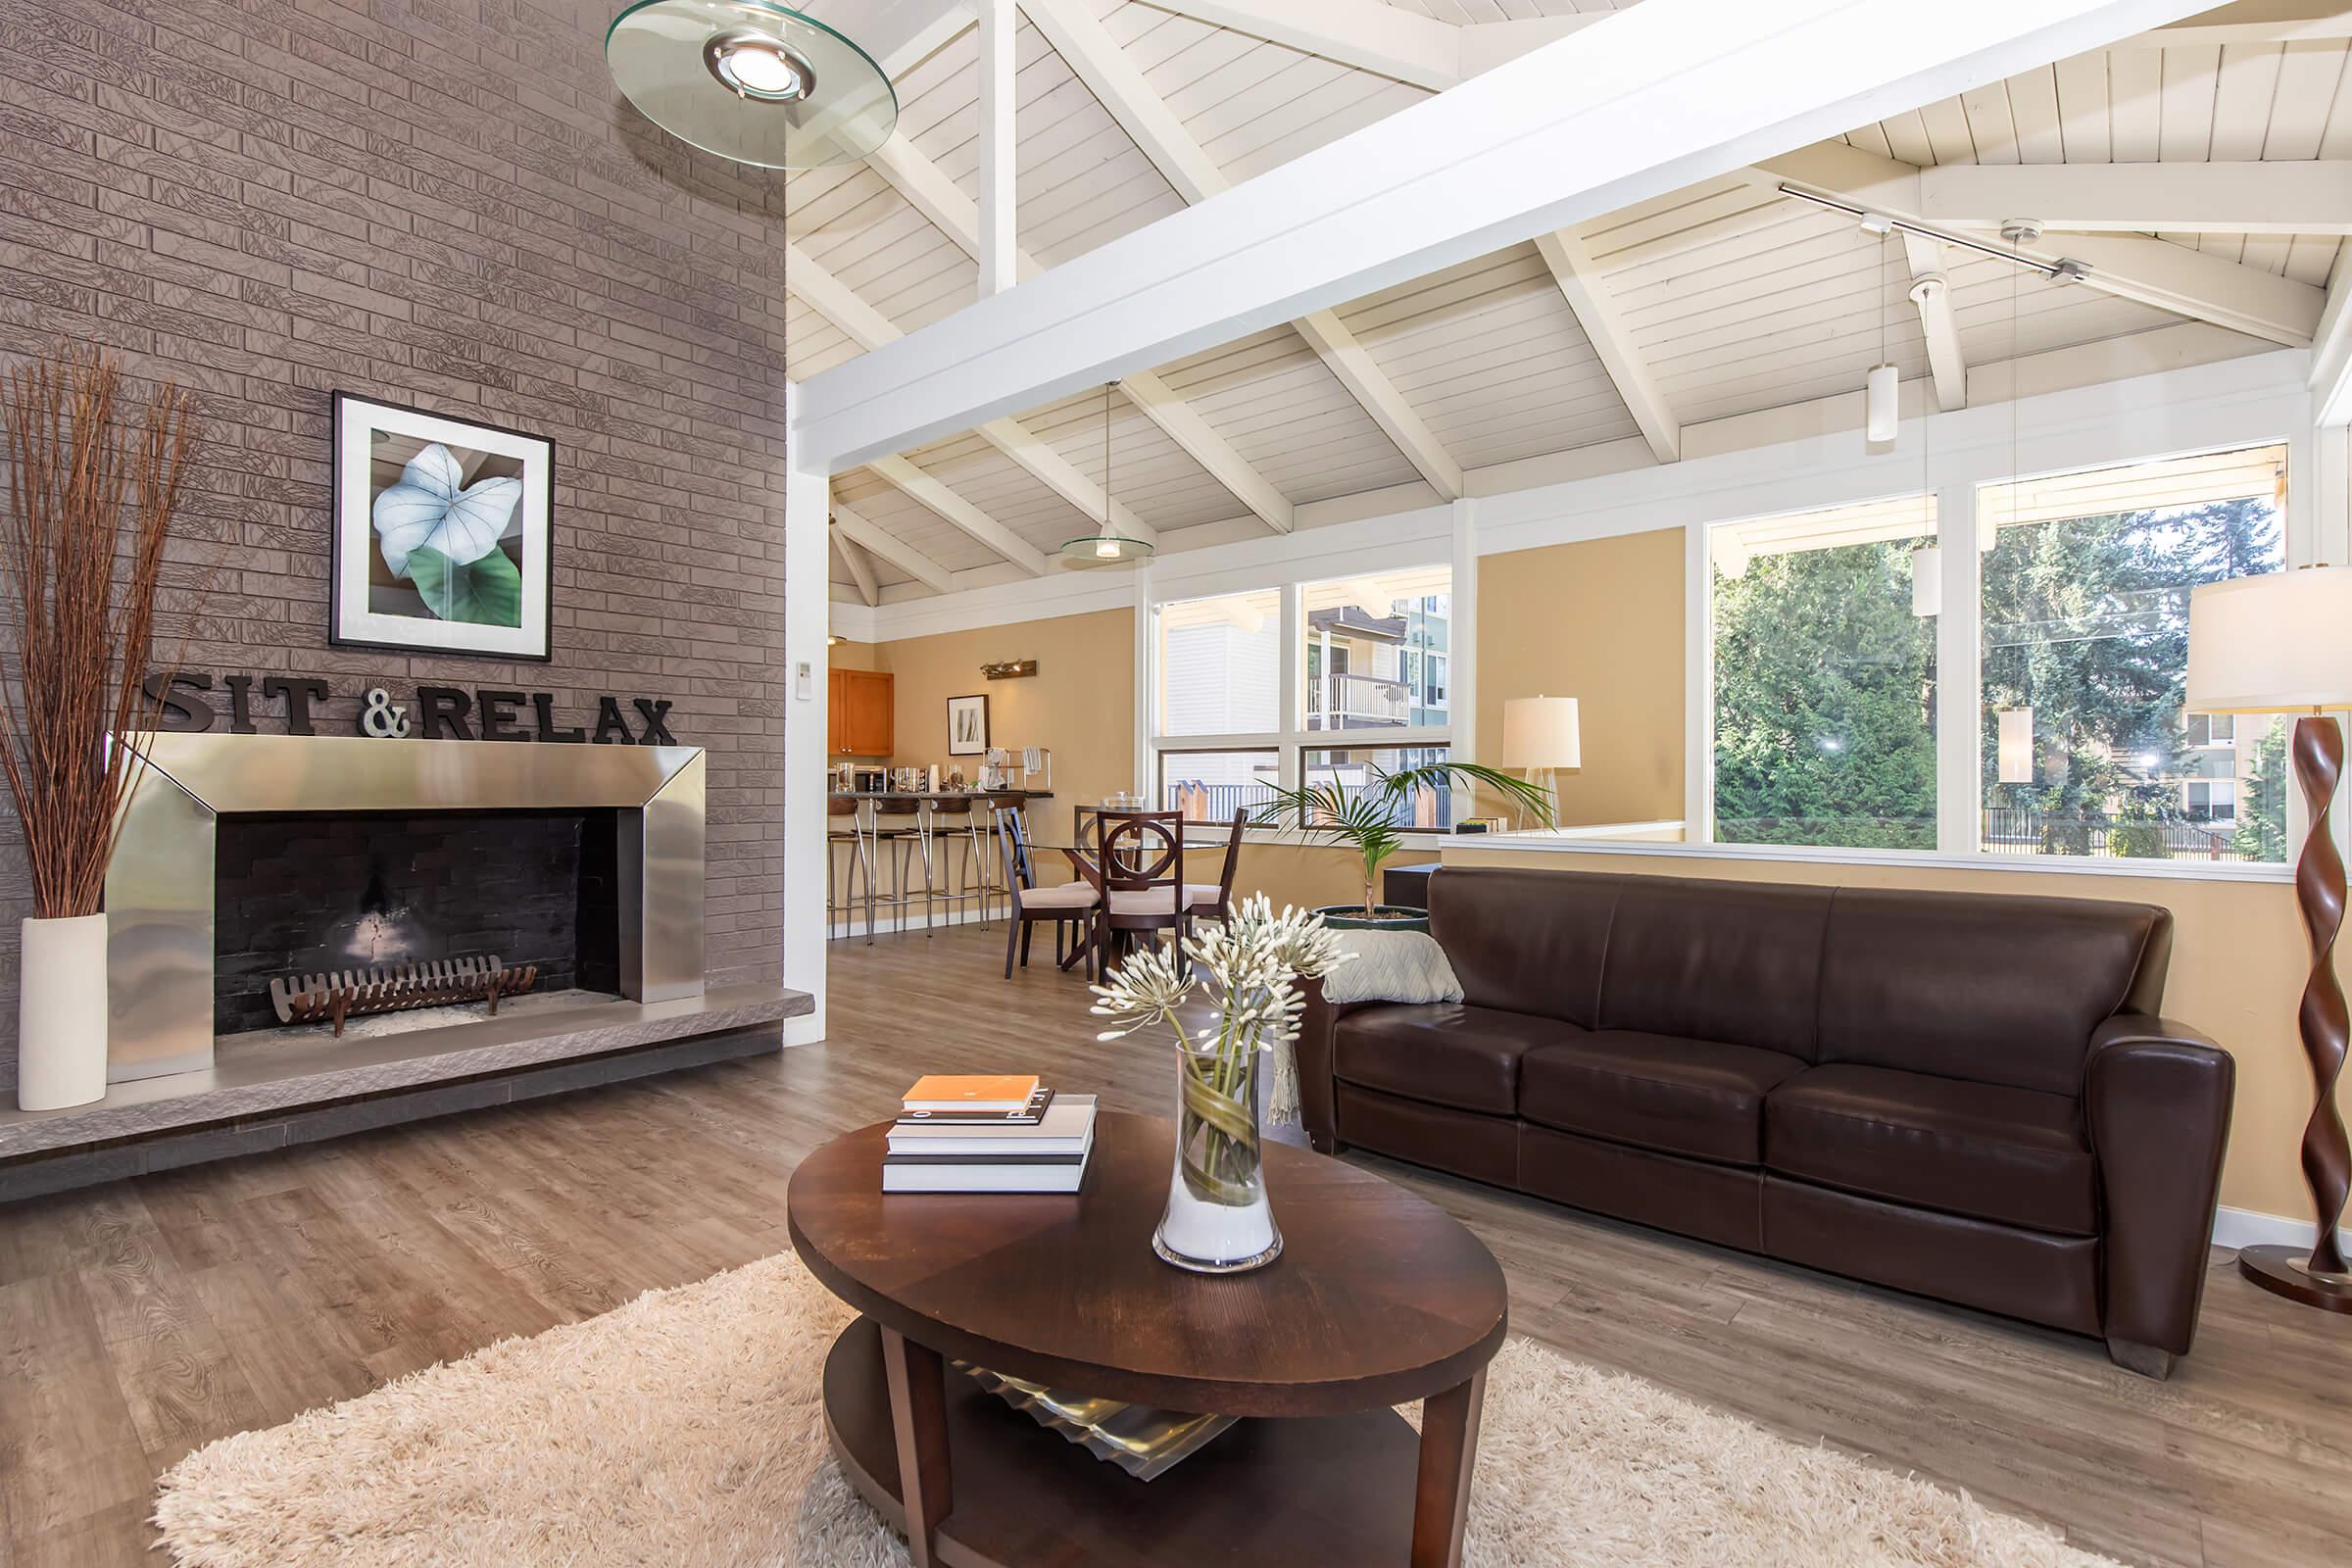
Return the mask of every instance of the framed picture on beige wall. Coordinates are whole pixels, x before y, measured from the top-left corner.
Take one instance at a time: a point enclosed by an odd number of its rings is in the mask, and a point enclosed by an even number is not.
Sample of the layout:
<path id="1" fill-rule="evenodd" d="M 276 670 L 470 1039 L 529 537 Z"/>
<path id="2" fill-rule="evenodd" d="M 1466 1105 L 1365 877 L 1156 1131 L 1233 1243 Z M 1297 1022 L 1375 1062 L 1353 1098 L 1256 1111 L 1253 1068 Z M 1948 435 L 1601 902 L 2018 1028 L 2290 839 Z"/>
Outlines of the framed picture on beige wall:
<path id="1" fill-rule="evenodd" d="M 330 643 L 347 646 L 540 661 L 550 659 L 552 442 L 542 437 L 336 392 L 333 396 Z"/>
<path id="2" fill-rule="evenodd" d="M 955 757 L 985 754 L 989 747 L 989 698 L 985 695 L 952 697 L 948 700 L 949 755 Z"/>

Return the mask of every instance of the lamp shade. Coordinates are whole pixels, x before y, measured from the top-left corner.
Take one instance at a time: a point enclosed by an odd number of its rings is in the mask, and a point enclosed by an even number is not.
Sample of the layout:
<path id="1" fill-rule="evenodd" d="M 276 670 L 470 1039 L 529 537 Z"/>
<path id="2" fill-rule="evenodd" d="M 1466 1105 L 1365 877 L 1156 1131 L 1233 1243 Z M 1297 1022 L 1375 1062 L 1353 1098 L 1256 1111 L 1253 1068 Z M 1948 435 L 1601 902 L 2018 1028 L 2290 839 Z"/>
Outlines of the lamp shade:
<path id="1" fill-rule="evenodd" d="M 1506 700 L 1503 706 L 1502 767 L 1517 769 L 1573 769 L 1581 767 L 1581 736 L 1577 699 L 1541 697 Z"/>
<path id="2" fill-rule="evenodd" d="M 2184 710 L 2194 712 L 2284 712 L 2352 706 L 2352 566 L 2322 566 L 2233 579 L 2195 587 L 2190 602 L 2188 662 Z"/>

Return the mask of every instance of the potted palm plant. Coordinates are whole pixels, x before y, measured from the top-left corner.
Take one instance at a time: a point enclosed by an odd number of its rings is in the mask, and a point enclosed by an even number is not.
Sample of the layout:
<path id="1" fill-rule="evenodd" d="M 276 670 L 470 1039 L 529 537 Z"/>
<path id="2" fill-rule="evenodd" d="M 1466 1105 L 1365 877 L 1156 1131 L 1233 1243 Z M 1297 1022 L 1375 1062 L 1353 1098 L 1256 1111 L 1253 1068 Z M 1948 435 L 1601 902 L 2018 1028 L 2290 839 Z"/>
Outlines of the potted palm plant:
<path id="1" fill-rule="evenodd" d="M 1253 825 L 1288 828 L 1311 840 L 1348 848 L 1361 858 L 1362 904 L 1327 906 L 1317 911 L 1333 929 L 1427 930 L 1428 910 L 1378 903 L 1377 882 L 1381 863 L 1400 847 L 1416 792 L 1458 782 L 1487 786 L 1548 829 L 1554 823 L 1549 795 L 1542 787 L 1479 763 L 1435 762 L 1392 771 L 1367 762 L 1367 780 L 1360 786 L 1348 787 L 1332 778 L 1280 789 L 1253 813 Z"/>
<path id="2" fill-rule="evenodd" d="M 0 766 L 21 826 L 32 910 L 21 923 L 18 1099 L 24 1109 L 51 1109 L 97 1100 L 107 1091 L 107 923 L 100 906 L 124 802 L 137 783 L 141 762 L 129 745 L 152 720 L 141 683 L 148 671 L 167 543 L 187 465 L 193 423 L 186 399 L 168 381 L 134 417 L 122 406 L 120 367 L 102 351 L 61 346 L 0 378 L 0 426 L 6 432 L 9 480 L 0 526 L 0 597 L 7 617 L 0 682 Z"/>

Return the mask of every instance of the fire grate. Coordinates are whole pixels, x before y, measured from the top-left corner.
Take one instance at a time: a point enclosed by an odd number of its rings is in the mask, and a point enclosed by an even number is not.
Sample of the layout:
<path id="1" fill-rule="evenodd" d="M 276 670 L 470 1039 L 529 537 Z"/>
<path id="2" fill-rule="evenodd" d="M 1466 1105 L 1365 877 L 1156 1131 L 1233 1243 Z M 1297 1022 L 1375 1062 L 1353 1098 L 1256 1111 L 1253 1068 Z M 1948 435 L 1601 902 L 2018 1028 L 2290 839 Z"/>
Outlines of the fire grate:
<path id="1" fill-rule="evenodd" d="M 332 1020 L 334 1037 L 341 1038 L 348 1017 L 486 1000 L 490 1016 L 496 1016 L 500 998 L 529 991 L 538 979 L 538 966 L 531 963 L 510 971 L 496 955 L 488 956 L 272 979 L 269 990 L 277 1018 L 287 1024 Z"/>

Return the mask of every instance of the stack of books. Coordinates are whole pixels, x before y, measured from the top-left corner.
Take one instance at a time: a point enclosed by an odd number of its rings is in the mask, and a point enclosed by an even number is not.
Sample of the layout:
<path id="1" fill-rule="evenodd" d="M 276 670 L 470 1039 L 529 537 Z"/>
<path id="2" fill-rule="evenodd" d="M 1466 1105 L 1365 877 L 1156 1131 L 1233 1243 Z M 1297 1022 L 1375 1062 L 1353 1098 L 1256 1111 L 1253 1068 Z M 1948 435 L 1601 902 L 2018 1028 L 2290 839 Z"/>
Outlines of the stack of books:
<path id="1" fill-rule="evenodd" d="M 902 1112 L 890 1130 L 882 1174 L 885 1193 L 1072 1193 L 1080 1188 L 1093 1145 L 1096 1103 L 1093 1095 L 1057 1095 L 1031 1075 L 965 1076 L 928 1075 L 917 1081 L 904 1096 Z"/>

